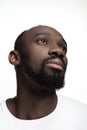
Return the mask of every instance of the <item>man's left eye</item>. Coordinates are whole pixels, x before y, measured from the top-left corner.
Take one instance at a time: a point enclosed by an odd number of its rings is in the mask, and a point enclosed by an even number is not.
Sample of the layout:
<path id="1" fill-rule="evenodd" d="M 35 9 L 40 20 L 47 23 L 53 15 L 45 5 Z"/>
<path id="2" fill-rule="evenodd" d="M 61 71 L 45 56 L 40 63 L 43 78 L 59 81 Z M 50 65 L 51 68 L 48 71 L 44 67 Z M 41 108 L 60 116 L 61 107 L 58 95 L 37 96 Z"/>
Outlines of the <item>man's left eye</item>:
<path id="1" fill-rule="evenodd" d="M 48 41 L 45 39 L 41 39 L 37 41 L 39 44 L 48 44 Z"/>
<path id="2" fill-rule="evenodd" d="M 60 46 L 61 49 L 66 52 L 66 47 L 64 46 Z"/>

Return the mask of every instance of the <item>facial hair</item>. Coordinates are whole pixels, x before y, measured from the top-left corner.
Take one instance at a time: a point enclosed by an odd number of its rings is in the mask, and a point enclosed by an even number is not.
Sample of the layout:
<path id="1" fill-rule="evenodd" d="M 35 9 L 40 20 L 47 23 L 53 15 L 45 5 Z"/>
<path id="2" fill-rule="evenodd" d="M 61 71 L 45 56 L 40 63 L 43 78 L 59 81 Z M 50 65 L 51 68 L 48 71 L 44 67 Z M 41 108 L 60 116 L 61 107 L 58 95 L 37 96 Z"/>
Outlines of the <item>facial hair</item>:
<path id="1" fill-rule="evenodd" d="M 52 72 L 52 74 L 48 74 L 45 70 L 45 67 L 48 61 L 49 60 L 52 58 L 48 58 L 44 60 L 43 61 L 41 65 L 40 71 L 37 73 L 33 71 L 32 67 L 29 66 L 29 64 L 27 64 L 26 60 L 23 60 L 23 66 L 24 70 L 27 75 L 28 76 L 38 84 L 42 86 L 42 87 L 46 87 L 46 88 L 55 90 L 56 89 L 60 89 L 64 87 L 64 83 L 66 83 L 64 81 L 65 73 L 61 75 L 61 71 L 53 68 L 50 68 Z"/>

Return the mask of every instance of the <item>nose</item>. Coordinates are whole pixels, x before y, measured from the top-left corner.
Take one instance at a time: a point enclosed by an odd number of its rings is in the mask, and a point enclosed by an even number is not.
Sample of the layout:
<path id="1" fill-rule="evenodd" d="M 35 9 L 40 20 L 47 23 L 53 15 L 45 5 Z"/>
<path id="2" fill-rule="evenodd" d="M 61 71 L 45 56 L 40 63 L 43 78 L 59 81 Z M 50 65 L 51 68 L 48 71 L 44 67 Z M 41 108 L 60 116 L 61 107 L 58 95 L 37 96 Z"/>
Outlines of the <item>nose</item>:
<path id="1" fill-rule="evenodd" d="M 63 49 L 59 48 L 61 47 L 56 46 L 52 46 L 49 51 L 49 55 L 50 55 L 54 57 L 59 57 L 63 58 L 64 57 L 64 53 Z"/>

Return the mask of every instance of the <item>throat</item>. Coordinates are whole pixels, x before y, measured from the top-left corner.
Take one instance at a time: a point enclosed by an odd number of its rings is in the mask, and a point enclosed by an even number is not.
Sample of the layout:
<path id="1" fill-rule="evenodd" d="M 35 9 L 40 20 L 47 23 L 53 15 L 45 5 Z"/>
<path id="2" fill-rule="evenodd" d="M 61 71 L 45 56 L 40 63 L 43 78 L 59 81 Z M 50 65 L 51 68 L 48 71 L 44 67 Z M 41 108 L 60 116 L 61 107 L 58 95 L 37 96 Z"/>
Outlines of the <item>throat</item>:
<path id="1" fill-rule="evenodd" d="M 43 99 L 35 100 L 32 98 L 31 98 L 26 102 L 22 101 L 17 98 L 7 100 L 7 106 L 10 112 L 17 118 L 27 120 L 38 119 L 46 116 L 53 112 L 56 107 L 57 103 L 57 97 L 56 95 L 52 97 L 51 97 L 48 99 Z"/>

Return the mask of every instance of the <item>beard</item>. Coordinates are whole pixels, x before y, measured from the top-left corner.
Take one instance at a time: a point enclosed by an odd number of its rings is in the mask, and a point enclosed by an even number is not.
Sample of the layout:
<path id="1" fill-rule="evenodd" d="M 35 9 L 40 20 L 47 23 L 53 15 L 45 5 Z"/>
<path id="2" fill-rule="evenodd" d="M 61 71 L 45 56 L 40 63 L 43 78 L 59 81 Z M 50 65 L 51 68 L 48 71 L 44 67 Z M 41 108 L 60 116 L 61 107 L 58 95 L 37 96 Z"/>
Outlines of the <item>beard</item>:
<path id="1" fill-rule="evenodd" d="M 55 90 L 56 89 L 60 89 L 64 87 L 64 82 L 65 84 L 64 79 L 65 75 L 65 71 L 64 70 L 63 75 L 61 71 L 53 68 L 49 68 L 51 69 L 51 74 L 50 74 L 46 71 L 45 67 L 49 59 L 53 59 L 51 58 L 50 58 L 43 60 L 42 65 L 41 63 L 40 71 L 38 73 L 33 71 L 32 67 L 28 65 L 30 64 L 27 63 L 27 60 L 26 60 L 22 57 L 24 60 L 23 59 L 22 63 L 24 70 L 28 77 L 29 77 L 33 80 L 38 84 L 42 86 L 44 89 L 44 87 L 50 89 Z"/>

